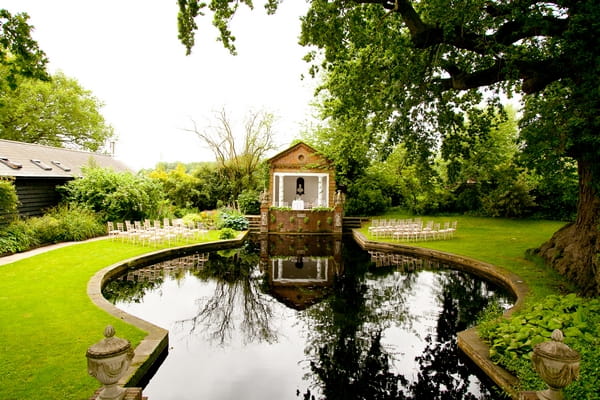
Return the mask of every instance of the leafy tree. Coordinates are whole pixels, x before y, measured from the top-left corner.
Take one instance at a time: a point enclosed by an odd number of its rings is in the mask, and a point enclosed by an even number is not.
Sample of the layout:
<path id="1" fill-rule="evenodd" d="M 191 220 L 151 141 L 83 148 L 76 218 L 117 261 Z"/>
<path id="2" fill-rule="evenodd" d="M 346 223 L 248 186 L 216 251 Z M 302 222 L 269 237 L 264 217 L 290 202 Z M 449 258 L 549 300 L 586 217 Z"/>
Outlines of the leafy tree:
<path id="1" fill-rule="evenodd" d="M 445 184 L 444 176 L 440 173 L 441 169 L 436 160 L 429 161 L 417 160 L 410 156 L 404 145 L 400 144 L 396 146 L 385 160 L 373 163 L 367 170 L 367 177 L 383 186 L 387 186 L 386 193 L 391 199 L 392 205 L 399 205 L 416 214 L 423 214 L 445 210 L 450 202 L 450 194 Z"/>
<path id="2" fill-rule="evenodd" d="M 460 184 L 468 181 L 485 182 L 494 179 L 497 170 L 515 162 L 515 158 L 519 152 L 518 145 L 518 131 L 516 113 L 512 107 L 508 107 L 503 110 L 506 114 L 502 115 L 489 115 L 485 118 L 480 114 L 486 114 L 488 110 L 474 110 L 461 127 L 447 134 L 441 148 L 441 157 L 447 161 L 448 178 L 449 184 Z M 491 127 L 486 125 L 491 123 Z"/>
<path id="3" fill-rule="evenodd" d="M 228 199 L 232 197 L 229 182 L 225 179 L 224 179 L 215 163 L 206 163 L 193 171 L 192 175 L 200 180 L 200 184 L 202 196 L 206 201 L 203 207 L 198 206 L 199 209 L 214 209 L 218 207 L 218 202 L 223 202 L 223 199 Z"/>
<path id="4" fill-rule="evenodd" d="M 17 87 L 17 79 L 20 77 L 28 77 L 45 80 L 49 79 L 46 70 L 47 59 L 45 54 L 38 46 L 31 36 L 33 27 L 28 24 L 29 15 L 22 13 L 13 15 L 5 9 L 0 9 L 0 66 L 6 68 L 6 72 L 0 80 L 0 93 L 4 92 L 7 88 L 14 89 Z"/>
<path id="5" fill-rule="evenodd" d="M 531 177 L 535 183 L 535 188 L 531 191 L 537 204 L 536 210 L 536 214 L 544 218 L 551 218 L 560 220 L 571 221 L 575 219 L 577 208 L 578 187 L 577 166 L 573 160 L 557 158 L 553 163 L 545 168 L 535 168 Z"/>
<path id="6" fill-rule="evenodd" d="M 213 15 L 213 25 L 221 32 L 218 40 L 222 42 L 224 47 L 229 50 L 232 54 L 236 54 L 236 49 L 234 44 L 235 38 L 229 28 L 229 23 L 240 5 L 244 4 L 251 9 L 253 9 L 253 4 L 252 0 L 211 0 L 208 4 L 203 1 L 195 0 L 178 0 L 180 10 L 177 19 L 178 20 L 179 38 L 186 48 L 186 54 L 190 54 L 195 42 L 194 33 L 198 27 L 195 21 L 196 16 L 205 16 L 204 8 L 207 8 Z M 265 7 L 270 14 L 276 10 L 279 0 L 267 0 Z"/>
<path id="7" fill-rule="evenodd" d="M 319 126 L 303 134 L 305 141 L 324 155 L 327 159 L 332 160 L 336 173 L 336 182 L 339 187 L 345 188 L 361 177 L 376 155 L 372 146 L 372 134 L 361 120 L 349 118 L 344 120 L 329 121 L 326 125 Z"/>
<path id="8" fill-rule="evenodd" d="M 148 176 L 161 182 L 164 192 L 164 196 L 175 206 L 183 209 L 196 207 L 199 208 L 205 204 L 206 200 L 199 188 L 201 183 L 200 179 L 186 172 L 184 164 L 177 164 L 176 168 L 167 172 L 163 168 L 160 163 L 155 171 L 149 172 Z"/>
<path id="9" fill-rule="evenodd" d="M 465 123 L 447 135 L 444 140 L 441 151 L 442 156 L 447 162 L 448 183 L 454 187 L 455 207 L 458 211 L 475 211 L 489 216 L 520 217 L 532 214 L 536 205 L 532 193 L 536 186 L 536 180 L 531 177 L 530 172 L 519 165 L 520 148 L 516 113 L 512 107 L 504 107 L 501 114 L 495 113 L 495 109 L 481 110 L 473 109 Z"/>
<path id="10" fill-rule="evenodd" d="M 385 188 L 381 186 L 379 181 L 372 179 L 371 175 L 367 174 L 348 186 L 347 198 L 344 208 L 345 213 L 350 216 L 355 215 L 375 215 L 383 212 L 386 208 L 390 206 L 390 198 L 384 192 Z"/>
<path id="11" fill-rule="evenodd" d="M 411 151 L 426 154 L 437 146 L 464 119 L 463 115 L 486 101 L 490 105 L 499 106 L 499 92 L 519 92 L 525 96 L 525 116 L 522 125 L 527 151 L 541 158 L 570 157 L 577 163 L 579 178 L 579 198 L 576 222 L 558 231 L 538 252 L 557 269 L 576 282 L 588 294 L 600 294 L 600 171 L 599 107 L 600 65 L 597 50 L 600 46 L 600 4 L 595 0 L 512 1 L 468 0 L 447 1 L 441 0 L 414 1 L 406 0 L 312 0 L 307 14 L 303 19 L 301 43 L 321 49 L 311 55 L 327 73 L 325 85 L 335 107 L 335 114 L 366 118 L 370 124 L 383 126 L 388 133 L 385 144 L 403 140 Z M 194 17 L 199 13 L 199 0 L 179 0 L 181 15 L 186 17 L 187 24 L 180 24 L 180 29 L 189 38 L 195 27 Z M 213 0 L 209 5 L 215 9 L 215 22 L 226 25 L 239 2 Z M 222 40 L 231 40 L 233 35 L 226 29 L 220 29 Z M 268 6 L 273 7 L 278 2 L 270 1 Z M 188 50 L 194 42 L 187 41 Z"/>
<path id="12" fill-rule="evenodd" d="M 526 172 L 511 164 L 501 169 L 496 171 L 497 175 L 491 185 L 488 185 L 488 191 L 483 194 L 481 199 L 483 208 L 486 215 L 496 217 L 521 217 L 530 214 L 536 204 L 533 197 L 530 193 L 533 188 L 533 183 Z"/>
<path id="13" fill-rule="evenodd" d="M 0 104 L 2 104 L 2 113 L 0 113 L 0 138 L 30 143 L 44 144 L 59 147 L 74 147 L 94 151 L 101 149 L 106 142 L 114 135 L 112 127 L 108 125 L 99 111 L 103 104 L 88 91 L 82 88 L 76 80 L 66 77 L 63 73 L 58 73 L 53 76 L 51 81 L 44 81 L 23 78 L 17 80 L 18 86 L 13 90 L 0 93 Z M 6 68 L 0 68 L 0 74 L 6 75 Z"/>

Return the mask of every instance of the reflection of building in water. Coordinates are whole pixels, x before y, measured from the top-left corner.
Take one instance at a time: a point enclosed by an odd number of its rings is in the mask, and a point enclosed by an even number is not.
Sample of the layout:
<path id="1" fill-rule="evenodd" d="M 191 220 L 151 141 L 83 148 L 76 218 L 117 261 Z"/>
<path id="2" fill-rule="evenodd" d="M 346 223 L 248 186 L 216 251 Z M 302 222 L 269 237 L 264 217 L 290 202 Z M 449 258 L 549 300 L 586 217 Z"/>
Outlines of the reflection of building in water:
<path id="1" fill-rule="evenodd" d="M 155 264 L 129 271 L 122 279 L 129 281 L 138 281 L 142 282 L 147 281 L 152 281 L 164 276 L 164 275 L 203 268 L 205 262 L 207 262 L 209 258 L 209 253 L 199 253 L 191 255 L 160 262 Z"/>
<path id="2" fill-rule="evenodd" d="M 433 270 L 447 268 L 447 265 L 441 262 L 399 253 L 395 253 L 375 251 L 368 251 L 371 257 L 371 261 L 375 264 L 376 267 L 395 267 L 401 271 L 413 271 L 419 269 L 424 269 Z"/>
<path id="3" fill-rule="evenodd" d="M 261 239 L 261 269 L 267 273 L 270 290 L 270 294 L 279 301 L 294 309 L 304 309 L 321 300 L 328 294 L 333 285 L 335 276 L 342 272 L 341 255 L 341 235 L 264 235 Z"/>
<path id="4" fill-rule="evenodd" d="M 318 284 L 327 282 L 329 275 L 328 273 L 329 259 L 325 257 L 307 257 L 300 255 L 296 257 L 282 258 L 271 258 L 272 265 L 271 272 L 272 282 L 284 284 L 286 283 L 305 284 L 309 284 L 313 283 Z"/>

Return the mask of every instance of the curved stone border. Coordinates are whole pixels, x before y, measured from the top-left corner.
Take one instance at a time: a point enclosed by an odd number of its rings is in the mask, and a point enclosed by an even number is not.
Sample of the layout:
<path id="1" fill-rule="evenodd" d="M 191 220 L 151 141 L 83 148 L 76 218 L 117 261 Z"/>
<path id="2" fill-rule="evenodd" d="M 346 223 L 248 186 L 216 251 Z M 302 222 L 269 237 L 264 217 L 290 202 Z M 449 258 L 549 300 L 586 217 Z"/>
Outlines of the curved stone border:
<path id="1" fill-rule="evenodd" d="M 88 283 L 87 292 L 93 303 L 115 317 L 124 321 L 146 332 L 146 336 L 135 349 L 131 365 L 119 382 L 120 385 L 136 386 L 152 368 L 155 361 L 168 351 L 168 331 L 151 323 L 120 310 L 103 297 L 102 288 L 113 278 L 128 270 L 143 264 L 147 265 L 178 256 L 184 256 L 199 251 L 209 251 L 239 247 L 243 242 L 248 234 L 247 230 L 234 239 L 216 241 L 189 245 L 156 251 L 122 261 L 102 269 L 93 276 Z"/>
<path id="2" fill-rule="evenodd" d="M 455 265 L 459 269 L 478 276 L 497 284 L 511 292 L 516 298 L 515 304 L 504 313 L 504 317 L 508 317 L 514 312 L 522 307 L 530 288 L 518 275 L 494 265 L 470 258 L 436 250 L 417 247 L 399 243 L 394 243 L 370 241 L 359 231 L 355 229 L 352 232 L 354 238 L 360 246 L 366 249 L 389 251 L 396 251 L 449 262 Z M 457 345 L 473 362 L 501 388 L 515 399 L 519 397 L 518 388 L 518 379 L 501 367 L 493 363 L 489 357 L 489 347 L 479 336 L 475 327 L 457 333 Z"/>

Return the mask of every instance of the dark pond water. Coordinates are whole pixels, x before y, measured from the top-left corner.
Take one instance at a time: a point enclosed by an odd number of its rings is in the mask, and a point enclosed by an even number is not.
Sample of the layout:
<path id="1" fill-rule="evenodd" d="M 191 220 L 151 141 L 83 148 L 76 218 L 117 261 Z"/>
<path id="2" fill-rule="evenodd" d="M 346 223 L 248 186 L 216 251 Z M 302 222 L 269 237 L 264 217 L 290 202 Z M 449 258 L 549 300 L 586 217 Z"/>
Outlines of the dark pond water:
<path id="1" fill-rule="evenodd" d="M 511 301 L 504 292 L 477 278 L 430 261 L 398 255 L 364 251 L 351 240 L 323 236 L 319 239 L 270 235 L 268 239 L 248 243 L 239 249 L 200 254 L 172 260 L 131 271 L 105 287 L 105 296 L 120 308 L 169 330 L 170 352 L 143 392 L 151 399 L 331 399 L 495 399 L 496 391 L 490 383 L 479 378 L 456 346 L 456 333 L 472 325 L 478 313 L 493 301 L 507 308 Z"/>

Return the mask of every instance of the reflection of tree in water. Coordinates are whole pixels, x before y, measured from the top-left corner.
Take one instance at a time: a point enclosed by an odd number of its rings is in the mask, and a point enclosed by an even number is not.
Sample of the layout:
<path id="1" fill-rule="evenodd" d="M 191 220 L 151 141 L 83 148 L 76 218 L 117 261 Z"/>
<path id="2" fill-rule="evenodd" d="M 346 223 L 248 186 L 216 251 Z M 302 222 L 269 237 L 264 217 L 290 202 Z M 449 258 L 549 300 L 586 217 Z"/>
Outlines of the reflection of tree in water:
<path id="1" fill-rule="evenodd" d="M 305 351 L 313 374 L 313 383 L 325 399 L 372 399 L 403 398 L 401 389 L 407 382 L 403 377 L 390 371 L 391 356 L 381 342 L 383 330 L 392 325 L 410 326 L 411 322 L 405 310 L 405 299 L 411 290 L 414 277 L 406 275 L 398 279 L 388 270 L 378 269 L 371 273 L 390 274 L 377 280 L 364 279 L 370 264 L 369 255 L 352 245 L 344 247 L 344 274 L 335 280 L 335 294 L 319 304 L 306 311 L 305 317 L 309 332 L 308 346 Z M 315 394 L 308 388 L 303 395 L 305 399 L 315 398 Z"/>
<path id="2" fill-rule="evenodd" d="M 409 386 L 414 399 L 442 399 L 457 400 L 492 399 L 496 397 L 484 387 L 479 388 L 481 394 L 477 396 L 470 393 L 469 380 L 472 374 L 465 365 L 461 352 L 456 343 L 456 334 L 473 324 L 475 316 L 491 302 L 499 301 L 482 281 L 466 274 L 451 270 L 436 276 L 438 291 L 438 300 L 442 307 L 438 319 L 435 335 L 429 335 L 425 338 L 427 345 L 422 355 L 416 358 L 420 368 L 415 381 Z"/>
<path id="3" fill-rule="evenodd" d="M 130 280 L 122 279 L 110 281 L 102 290 L 102 294 L 107 300 L 113 304 L 120 303 L 140 303 L 146 294 L 162 284 L 164 280 L 163 275 L 152 280 Z"/>
<path id="4" fill-rule="evenodd" d="M 190 332 L 200 331 L 208 335 L 210 339 L 223 346 L 230 339 L 238 322 L 244 343 L 249 343 L 257 341 L 275 342 L 277 338 L 276 333 L 271 326 L 272 311 L 271 306 L 271 299 L 261 294 L 263 284 L 257 272 L 259 257 L 258 253 L 253 245 L 249 243 L 241 249 L 212 253 L 210 259 L 205 263 L 204 268 L 192 273 L 204 281 L 214 280 L 216 285 L 213 294 L 209 297 L 198 300 L 199 307 L 197 313 L 192 318 L 180 321 L 181 325 L 191 324 Z"/>
<path id="5" fill-rule="evenodd" d="M 469 393 L 469 378 L 471 374 L 459 357 L 459 350 L 456 345 L 456 332 L 467 328 L 475 316 L 489 301 L 487 287 L 473 277 L 456 271 L 449 271 L 440 275 L 437 281 L 441 309 L 435 337 L 429 334 L 424 340 L 427 344 L 423 354 L 416 358 L 419 368 L 414 383 L 392 369 L 393 356 L 382 342 L 385 329 L 395 324 L 410 327 L 411 321 L 403 299 L 414 293 L 413 286 L 419 273 L 403 275 L 401 279 L 395 280 L 389 268 L 375 270 L 379 274 L 388 274 L 376 280 L 365 279 L 370 273 L 366 271 L 369 263 L 361 251 L 345 256 L 345 274 L 336 281 L 336 294 L 307 311 L 305 317 L 310 333 L 306 353 L 312 374 L 313 387 L 296 394 L 306 399 L 457 399 L 492 399 L 483 387 L 479 397 Z"/>

